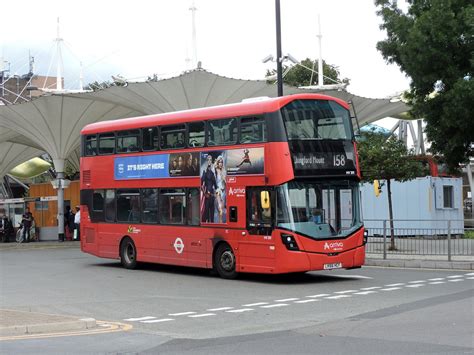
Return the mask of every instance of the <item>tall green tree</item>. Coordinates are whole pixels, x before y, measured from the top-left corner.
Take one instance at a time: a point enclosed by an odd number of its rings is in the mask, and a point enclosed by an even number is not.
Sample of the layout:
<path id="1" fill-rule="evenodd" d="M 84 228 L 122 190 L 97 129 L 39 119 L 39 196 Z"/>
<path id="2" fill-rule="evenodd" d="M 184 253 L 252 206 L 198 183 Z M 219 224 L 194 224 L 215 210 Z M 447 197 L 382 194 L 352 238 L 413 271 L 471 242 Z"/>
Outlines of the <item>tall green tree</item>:
<path id="1" fill-rule="evenodd" d="M 381 28 L 387 31 L 387 39 L 377 43 L 377 48 L 389 63 L 396 63 L 406 75 L 411 78 L 411 88 L 408 94 L 409 102 L 412 106 L 412 115 L 427 121 L 426 131 L 428 140 L 431 141 L 431 152 L 439 154 L 443 154 L 451 171 L 457 170 L 460 163 L 467 162 L 474 152 L 473 144 L 474 140 L 474 85 L 472 79 L 474 63 L 473 55 L 474 51 L 474 3 L 470 0 L 407 0 L 409 7 L 406 13 L 399 8 L 396 0 L 374 0 L 383 21 Z"/>
<path id="2" fill-rule="evenodd" d="M 403 142 L 392 135 L 387 139 L 384 135 L 373 132 L 363 132 L 358 144 L 359 160 L 361 169 L 362 179 L 365 182 L 374 183 L 374 180 L 383 180 L 383 184 L 387 185 L 387 196 L 389 209 L 390 229 L 391 243 L 390 250 L 396 250 L 394 236 L 394 232 L 391 184 L 392 180 L 401 182 L 408 181 L 423 175 L 423 169 L 421 163 L 415 160 L 413 150 L 407 150 Z"/>
<path id="3" fill-rule="evenodd" d="M 291 67 L 287 66 L 283 66 L 283 72 L 289 70 L 283 79 L 283 82 L 288 85 L 295 86 L 304 86 L 315 85 L 317 84 L 318 76 L 317 72 L 318 68 L 317 60 L 313 60 L 309 58 L 306 58 L 298 64 Z M 323 73 L 325 77 L 323 79 L 324 84 L 333 84 L 341 82 L 349 84 L 349 78 L 340 78 L 340 72 L 337 66 L 327 64 L 323 59 Z M 276 74 L 276 70 L 267 70 L 266 77 L 277 75 Z"/>

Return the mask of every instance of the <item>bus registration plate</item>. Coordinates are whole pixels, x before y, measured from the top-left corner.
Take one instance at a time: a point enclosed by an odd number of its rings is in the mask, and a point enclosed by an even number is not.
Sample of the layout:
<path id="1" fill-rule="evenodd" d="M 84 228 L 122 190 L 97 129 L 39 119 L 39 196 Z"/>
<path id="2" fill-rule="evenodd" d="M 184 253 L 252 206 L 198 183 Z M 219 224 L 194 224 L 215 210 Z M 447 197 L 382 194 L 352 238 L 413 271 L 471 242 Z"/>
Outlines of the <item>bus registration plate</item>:
<path id="1" fill-rule="evenodd" d="M 324 270 L 328 270 L 342 268 L 342 263 L 340 262 L 338 263 L 336 263 L 324 264 Z"/>

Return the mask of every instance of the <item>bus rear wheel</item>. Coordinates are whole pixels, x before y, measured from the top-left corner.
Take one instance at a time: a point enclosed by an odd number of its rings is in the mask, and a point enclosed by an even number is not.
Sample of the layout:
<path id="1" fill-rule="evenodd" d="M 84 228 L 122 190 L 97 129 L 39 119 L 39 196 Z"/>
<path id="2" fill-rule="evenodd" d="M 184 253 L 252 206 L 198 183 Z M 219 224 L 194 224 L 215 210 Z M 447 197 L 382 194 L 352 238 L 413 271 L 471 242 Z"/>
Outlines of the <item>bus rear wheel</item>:
<path id="1" fill-rule="evenodd" d="M 137 265 L 137 255 L 136 248 L 132 239 L 128 238 L 126 238 L 122 241 L 120 249 L 120 256 L 122 265 L 127 269 L 135 269 Z"/>
<path id="2" fill-rule="evenodd" d="M 227 244 L 224 243 L 219 245 L 214 255 L 214 267 L 217 272 L 219 276 L 225 279 L 235 279 L 238 275 L 236 268 L 236 259 L 231 247 Z"/>

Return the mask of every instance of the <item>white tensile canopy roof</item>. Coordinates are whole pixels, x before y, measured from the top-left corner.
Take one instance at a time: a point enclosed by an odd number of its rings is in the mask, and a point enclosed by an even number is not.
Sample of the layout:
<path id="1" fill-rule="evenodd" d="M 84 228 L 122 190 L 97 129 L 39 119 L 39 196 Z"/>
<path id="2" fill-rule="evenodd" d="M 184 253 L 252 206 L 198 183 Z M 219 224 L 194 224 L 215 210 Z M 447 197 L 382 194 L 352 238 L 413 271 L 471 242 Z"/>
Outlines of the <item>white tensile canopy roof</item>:
<path id="1" fill-rule="evenodd" d="M 179 76 L 168 79 L 129 84 L 123 88 L 115 86 L 92 93 L 56 94 L 41 97 L 26 103 L 12 105 L 0 106 L 0 149 L 4 157 L 7 143 L 25 153 L 18 154 L 14 162 L 18 164 L 46 151 L 53 160 L 57 170 L 67 161 L 77 168 L 79 164 L 80 131 L 86 124 L 101 121 L 226 104 L 239 102 L 244 99 L 265 96 L 276 97 L 276 86 L 263 80 L 245 80 L 228 78 L 199 69 L 183 73 Z M 396 117 L 410 108 L 402 102 L 393 103 L 386 99 L 373 99 L 357 96 L 346 91 L 331 90 L 327 91 L 299 89 L 295 87 L 284 86 L 284 95 L 306 92 L 315 92 L 337 97 L 345 101 L 352 101 L 361 126 L 386 117 Z M 0 163 L 0 175 L 2 176 L 14 166 L 11 159 L 2 159 Z"/>

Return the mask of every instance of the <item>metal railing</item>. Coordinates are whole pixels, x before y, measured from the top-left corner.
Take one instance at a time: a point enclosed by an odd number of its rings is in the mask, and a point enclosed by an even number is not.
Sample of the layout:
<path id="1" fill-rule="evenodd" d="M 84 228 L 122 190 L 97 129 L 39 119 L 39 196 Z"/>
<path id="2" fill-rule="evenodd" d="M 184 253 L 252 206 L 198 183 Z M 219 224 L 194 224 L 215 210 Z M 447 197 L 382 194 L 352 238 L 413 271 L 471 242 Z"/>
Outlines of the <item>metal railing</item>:
<path id="1" fill-rule="evenodd" d="M 391 224 L 389 220 L 364 220 L 364 224 L 368 235 L 368 241 L 366 247 L 367 254 L 380 254 L 385 260 L 389 256 L 411 255 L 441 258 L 450 261 L 454 259 L 459 260 L 474 260 L 474 228 L 472 227 L 474 220 L 393 220 Z"/>

